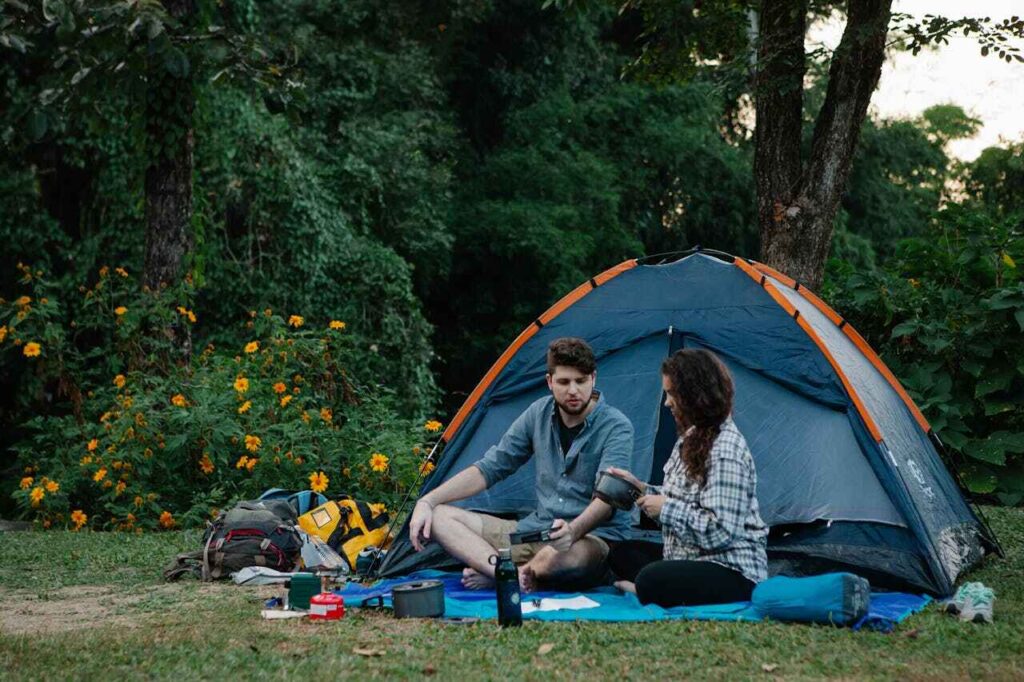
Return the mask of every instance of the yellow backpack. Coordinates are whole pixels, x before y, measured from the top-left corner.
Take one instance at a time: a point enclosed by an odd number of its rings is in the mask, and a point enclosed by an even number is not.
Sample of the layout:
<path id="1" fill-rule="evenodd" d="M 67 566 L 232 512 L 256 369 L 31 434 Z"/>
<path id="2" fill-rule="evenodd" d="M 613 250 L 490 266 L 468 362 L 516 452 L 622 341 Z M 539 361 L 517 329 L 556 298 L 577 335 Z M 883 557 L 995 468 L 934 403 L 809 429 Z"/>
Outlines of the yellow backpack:
<path id="1" fill-rule="evenodd" d="M 383 505 L 371 505 L 354 500 L 348 496 L 343 496 L 336 501 L 330 501 L 300 516 L 298 522 L 301 528 L 311 535 L 317 536 L 345 557 L 354 572 L 359 552 L 369 545 L 385 549 L 390 542 L 387 526 L 389 517 Z"/>

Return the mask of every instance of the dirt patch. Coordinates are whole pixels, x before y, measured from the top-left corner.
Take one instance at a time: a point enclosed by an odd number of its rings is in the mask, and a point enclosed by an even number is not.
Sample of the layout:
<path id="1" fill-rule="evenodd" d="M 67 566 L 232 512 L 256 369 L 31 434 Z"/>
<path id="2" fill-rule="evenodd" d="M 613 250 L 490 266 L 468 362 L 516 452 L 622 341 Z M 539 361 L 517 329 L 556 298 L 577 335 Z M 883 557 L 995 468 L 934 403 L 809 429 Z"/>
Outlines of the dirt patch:
<path id="1" fill-rule="evenodd" d="M 187 600 L 183 584 L 174 584 L 132 589 L 129 593 L 110 586 L 78 586 L 61 588 L 42 594 L 35 592 L 0 587 L 0 632 L 7 634 L 35 634 L 58 633 L 109 625 L 125 628 L 135 628 L 144 624 L 154 614 L 144 606 L 155 599 Z M 193 598 L 202 596 L 204 585 Z"/>

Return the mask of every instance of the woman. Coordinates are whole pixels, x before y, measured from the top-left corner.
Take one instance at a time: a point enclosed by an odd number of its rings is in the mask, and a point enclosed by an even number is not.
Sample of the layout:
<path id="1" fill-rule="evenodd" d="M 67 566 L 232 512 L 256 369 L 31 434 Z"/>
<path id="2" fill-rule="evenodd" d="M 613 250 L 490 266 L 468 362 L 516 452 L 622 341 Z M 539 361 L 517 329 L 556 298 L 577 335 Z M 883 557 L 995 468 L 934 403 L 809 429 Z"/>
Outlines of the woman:
<path id="1" fill-rule="evenodd" d="M 754 585 L 767 577 L 766 540 L 768 531 L 759 514 L 754 463 L 746 442 L 731 418 L 734 389 L 728 370 L 711 351 L 684 349 L 666 359 L 661 368 L 665 402 L 675 420 L 679 437 L 665 466 L 663 486 L 644 485 L 629 472 L 613 468 L 609 471 L 628 479 L 647 493 L 636 501 L 643 511 L 662 526 L 663 544 L 633 541 L 620 543 L 609 553 L 609 564 L 620 580 L 615 585 L 625 591 L 635 592 L 642 603 L 654 603 L 665 607 L 743 601 L 749 600 Z"/>

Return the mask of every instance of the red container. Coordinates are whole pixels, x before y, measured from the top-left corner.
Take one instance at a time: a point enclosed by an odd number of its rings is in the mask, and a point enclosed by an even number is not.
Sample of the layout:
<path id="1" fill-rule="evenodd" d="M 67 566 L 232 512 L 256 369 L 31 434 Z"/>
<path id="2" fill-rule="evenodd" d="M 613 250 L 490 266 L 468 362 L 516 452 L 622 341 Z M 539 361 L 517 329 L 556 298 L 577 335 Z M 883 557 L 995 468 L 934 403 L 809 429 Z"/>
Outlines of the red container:
<path id="1" fill-rule="evenodd" d="M 342 618 L 345 614 L 344 601 L 341 596 L 331 593 L 323 593 L 313 596 L 310 600 L 309 618 L 312 620 L 337 620 Z"/>

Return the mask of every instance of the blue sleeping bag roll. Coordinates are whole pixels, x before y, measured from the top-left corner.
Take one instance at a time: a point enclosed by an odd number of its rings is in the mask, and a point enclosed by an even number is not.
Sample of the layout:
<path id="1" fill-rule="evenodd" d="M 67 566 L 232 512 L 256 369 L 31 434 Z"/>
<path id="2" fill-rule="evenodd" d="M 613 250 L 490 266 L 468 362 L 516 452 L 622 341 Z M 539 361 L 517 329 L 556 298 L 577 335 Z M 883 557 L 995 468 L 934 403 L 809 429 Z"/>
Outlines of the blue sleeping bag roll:
<path id="1" fill-rule="evenodd" d="M 850 573 L 829 573 L 817 576 L 797 578 L 778 576 L 765 580 L 756 586 L 752 595 L 753 606 L 766 617 L 783 621 L 809 622 L 844 626 L 854 624 L 866 615 L 870 604 L 870 585 L 866 579 Z"/>

